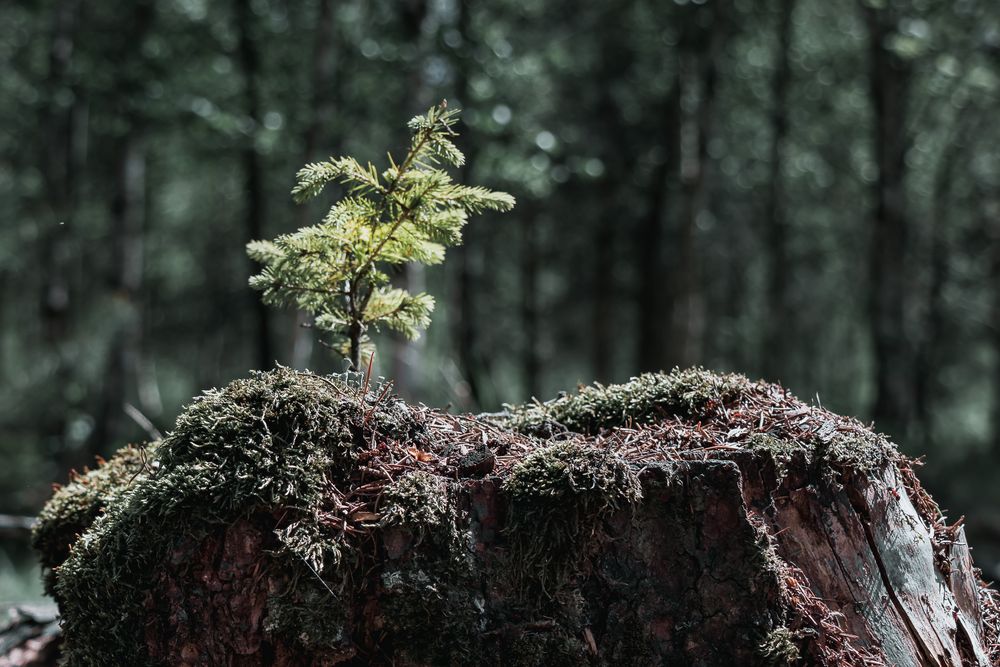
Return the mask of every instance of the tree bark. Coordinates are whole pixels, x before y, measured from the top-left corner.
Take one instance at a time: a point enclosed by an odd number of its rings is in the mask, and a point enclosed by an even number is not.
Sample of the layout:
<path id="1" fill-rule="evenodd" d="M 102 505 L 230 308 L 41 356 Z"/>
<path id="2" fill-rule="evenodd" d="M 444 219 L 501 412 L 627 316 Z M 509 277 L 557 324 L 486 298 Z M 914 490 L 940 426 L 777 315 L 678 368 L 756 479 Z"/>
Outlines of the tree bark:
<path id="1" fill-rule="evenodd" d="M 949 525 L 895 447 L 857 422 L 796 401 L 780 387 L 694 370 L 587 390 L 501 415 L 457 416 L 340 387 L 333 380 L 283 369 L 234 384 L 191 408 L 156 452 L 154 475 L 133 452 L 129 468 L 118 459 L 55 495 L 36 535 L 86 535 L 70 550 L 48 539 L 64 555 L 42 554 L 54 572 L 69 660 L 95 655 L 144 657 L 153 664 L 307 665 L 312 664 L 651 664 L 941 667 L 987 665 L 998 656 L 997 594 L 978 580 L 960 522 Z M 304 508 L 292 489 L 319 452 L 336 452 L 335 432 L 351 441 L 350 468 L 327 457 L 327 483 Z M 340 554 L 331 567 L 308 564 L 315 553 Z M 87 528 L 99 511 L 80 511 L 84 504 L 108 508 L 106 517 Z M 129 483 L 126 494 L 106 482 L 115 475 Z M 276 497 L 263 490 L 277 479 L 287 479 Z M 200 504 L 227 493 L 225 503 Z M 95 616 L 119 625 L 93 625 Z"/>

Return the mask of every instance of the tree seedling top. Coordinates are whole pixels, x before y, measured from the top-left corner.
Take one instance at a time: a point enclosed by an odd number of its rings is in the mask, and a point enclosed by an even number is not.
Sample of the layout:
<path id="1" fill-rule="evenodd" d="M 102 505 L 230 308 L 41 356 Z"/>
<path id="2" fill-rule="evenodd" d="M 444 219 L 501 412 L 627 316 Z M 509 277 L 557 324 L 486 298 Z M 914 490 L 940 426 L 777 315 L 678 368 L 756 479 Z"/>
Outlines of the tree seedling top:
<path id="1" fill-rule="evenodd" d="M 514 198 L 506 193 L 455 183 L 442 166 L 462 166 L 465 157 L 453 142 L 459 113 L 442 102 L 407 123 L 412 135 L 408 151 L 400 163 L 388 154 L 389 167 L 380 173 L 373 164 L 363 165 L 350 155 L 305 165 L 298 173 L 292 196 L 299 204 L 319 196 L 328 183 L 338 182 L 348 187 L 348 194 L 334 205 L 320 222 L 269 241 L 253 241 L 246 246 L 250 257 L 264 266 L 250 281 L 252 287 L 261 291 L 266 304 L 301 308 L 315 317 L 314 325 L 332 338 L 331 345 L 349 359 L 354 369 L 358 369 L 362 346 L 369 346 L 368 329 L 383 325 L 414 340 L 429 323 L 435 300 L 426 293 L 413 294 L 390 284 L 389 267 L 414 262 L 429 265 L 443 262 L 446 247 L 461 244 L 461 232 L 470 215 L 486 210 L 507 211 L 514 206 Z"/>

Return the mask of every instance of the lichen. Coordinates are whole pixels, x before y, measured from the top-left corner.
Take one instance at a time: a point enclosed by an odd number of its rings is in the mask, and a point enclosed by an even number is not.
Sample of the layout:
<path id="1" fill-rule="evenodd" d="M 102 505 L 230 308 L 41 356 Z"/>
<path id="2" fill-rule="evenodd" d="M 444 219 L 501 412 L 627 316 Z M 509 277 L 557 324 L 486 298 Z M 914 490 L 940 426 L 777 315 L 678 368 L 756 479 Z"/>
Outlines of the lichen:
<path id="1" fill-rule="evenodd" d="M 512 426 L 518 431 L 545 436 L 561 431 L 593 434 L 601 430 L 633 424 L 643 424 L 674 415 L 695 418 L 735 400 L 749 383 L 745 377 L 738 375 L 717 375 L 699 367 L 683 370 L 675 369 L 668 374 L 644 374 L 626 383 L 606 386 L 598 384 L 581 388 L 577 394 L 562 396 L 552 401 L 508 408 Z"/>
<path id="2" fill-rule="evenodd" d="M 569 580 L 601 520 L 615 511 L 637 502 L 642 497 L 638 477 L 627 462 L 609 451 L 574 441 L 567 441 L 540 449 L 529 455 L 513 469 L 503 488 L 510 498 L 511 508 L 507 532 L 510 540 L 510 559 L 513 578 L 527 592 L 539 592 L 549 596 Z"/>
<path id="3" fill-rule="evenodd" d="M 158 564 L 178 540 L 203 535 L 252 511 L 299 510 L 298 527 L 285 533 L 284 547 L 273 554 L 276 570 L 298 572 L 297 580 L 318 593 L 318 573 L 328 576 L 335 560 L 328 547 L 313 548 L 310 543 L 336 541 L 311 508 L 321 508 L 327 484 L 344 481 L 355 464 L 355 453 L 364 441 L 362 422 L 383 419 L 382 411 L 372 414 L 344 389 L 326 378 L 281 369 L 234 382 L 223 390 L 207 392 L 181 415 L 174 430 L 156 450 L 157 471 L 118 491 L 117 496 L 78 541 L 59 571 L 55 587 L 62 606 L 65 661 L 74 665 L 141 664 L 146 661 L 142 637 L 144 620 L 143 595 Z M 324 604 L 301 607 L 302 615 L 310 611 L 335 620 L 339 611 Z M 286 600 L 307 601 L 313 593 L 285 591 Z M 405 415 L 394 414 L 391 428 L 405 427 Z M 281 629 L 287 626 L 279 617 L 270 619 L 270 627 Z M 287 605 L 270 610 L 279 616 L 289 610 Z M 312 624 L 321 628 L 323 619 L 315 618 Z"/>
<path id="4" fill-rule="evenodd" d="M 68 557 L 72 546 L 80 535 L 86 531 L 122 488 L 143 478 L 151 471 L 148 463 L 156 444 L 147 446 L 128 446 L 121 449 L 106 461 L 98 459 L 98 468 L 72 475 L 69 484 L 58 488 L 53 496 L 41 511 L 32 531 L 32 545 L 39 555 L 44 574 L 43 578 L 46 591 L 54 595 L 55 571 Z"/>

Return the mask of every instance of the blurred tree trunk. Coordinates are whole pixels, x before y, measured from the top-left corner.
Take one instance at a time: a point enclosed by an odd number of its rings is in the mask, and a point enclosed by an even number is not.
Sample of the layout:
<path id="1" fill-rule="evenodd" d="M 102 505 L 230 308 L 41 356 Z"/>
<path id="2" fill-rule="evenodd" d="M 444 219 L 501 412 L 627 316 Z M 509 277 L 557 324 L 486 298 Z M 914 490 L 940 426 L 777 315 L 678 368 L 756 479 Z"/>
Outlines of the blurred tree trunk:
<path id="1" fill-rule="evenodd" d="M 303 147 L 302 164 L 313 162 L 322 157 L 318 154 L 324 122 L 329 123 L 336 112 L 336 96 L 332 94 L 339 78 L 335 71 L 335 61 L 333 54 L 335 45 L 333 11 L 333 0 L 319 0 L 315 22 L 313 47 L 310 65 L 309 91 L 310 101 L 305 111 L 308 118 L 303 136 Z M 309 368 L 312 355 L 314 336 L 308 328 L 310 322 L 308 317 L 303 311 L 296 311 L 291 353 L 292 365 L 296 368 Z M 301 228 L 311 224 L 312 207 L 302 204 L 297 209 L 297 227 Z M 329 153 L 338 154 L 335 149 Z"/>
<path id="2" fill-rule="evenodd" d="M 144 139 L 146 121 L 137 110 L 137 100 L 145 95 L 145 83 L 135 69 L 125 69 L 116 83 L 114 98 L 127 110 L 121 120 L 126 129 L 117 141 L 114 153 L 113 184 L 110 208 L 112 255 L 110 282 L 112 299 L 114 303 L 114 329 L 108 349 L 101 399 L 85 461 L 89 461 L 95 454 L 123 444 L 128 430 L 124 405 L 137 397 L 140 382 L 143 306 L 142 302 L 143 240 L 146 212 L 146 151 Z M 128 20 L 129 39 L 111 53 L 111 62 L 142 60 L 142 44 L 154 21 L 155 7 L 150 0 L 132 3 L 132 13 Z"/>
<path id="3" fill-rule="evenodd" d="M 663 343 L 664 314 L 668 309 L 667 297 L 670 289 L 666 282 L 664 260 L 665 225 L 669 209 L 670 198 L 680 170 L 679 129 L 681 109 L 679 72 L 675 70 L 675 79 L 659 113 L 661 138 L 658 145 L 662 146 L 663 153 L 653 170 L 647 192 L 646 212 L 640 223 L 636 251 L 639 271 L 638 300 L 638 368 L 647 371 L 661 370 L 667 366 L 668 355 Z"/>
<path id="4" fill-rule="evenodd" d="M 774 75 L 771 83 L 772 103 L 770 118 L 772 137 L 767 198 L 765 203 L 766 229 L 766 311 L 764 323 L 763 373 L 772 380 L 784 380 L 784 360 L 787 356 L 786 345 L 788 341 L 786 334 L 791 323 L 788 288 L 790 272 L 788 249 L 790 230 L 786 212 L 783 170 L 785 145 L 788 132 L 788 95 L 791 79 L 790 52 L 793 35 L 793 18 L 796 0 L 779 0 L 779 11 Z"/>
<path id="5" fill-rule="evenodd" d="M 256 23 L 250 0 L 236 0 L 236 26 L 238 34 L 238 49 L 244 83 L 244 113 L 249 122 L 250 128 L 240 155 L 244 181 L 244 227 L 247 241 L 264 239 L 265 193 L 263 179 L 263 165 L 255 142 L 261 126 L 259 80 L 260 74 L 260 55 L 256 39 Z M 271 368 L 275 362 L 274 348 L 270 328 L 270 309 L 257 294 L 247 287 L 246 293 L 252 300 L 255 351 L 254 364 L 261 369 Z"/>
<path id="6" fill-rule="evenodd" d="M 873 230 L 870 253 L 869 315 L 874 356 L 875 392 L 872 416 L 879 430 L 901 437 L 910 416 L 913 403 L 910 366 L 912 358 L 905 322 L 908 279 L 905 259 L 909 241 L 905 191 L 906 169 L 905 157 L 910 144 L 907 132 L 907 109 L 912 70 L 911 64 L 890 48 L 889 41 L 899 20 L 890 9 L 880 9 L 862 1 L 868 30 L 870 95 L 874 116 L 874 151 L 878 174 L 873 187 Z"/>
<path id="7" fill-rule="evenodd" d="M 521 266 L 521 316 L 524 345 L 522 360 L 525 397 L 532 398 L 539 395 L 540 389 L 539 318 L 538 272 L 539 258 L 539 245 L 537 237 L 538 218 L 533 212 L 521 210 L 520 218 L 522 231 Z"/>
<path id="8" fill-rule="evenodd" d="M 705 319 L 705 297 L 702 290 L 701 255 L 698 245 L 698 220 L 706 211 L 706 173 L 708 166 L 708 146 L 711 135 L 718 74 L 718 60 L 727 32 L 725 9 L 720 6 L 707 5 L 683 7 L 685 29 L 679 44 L 679 78 L 682 115 L 679 128 L 680 173 L 678 212 L 675 231 L 676 255 L 668 276 L 668 285 L 671 290 L 671 323 L 667 347 L 671 365 L 688 366 L 701 361 Z"/>
<path id="9" fill-rule="evenodd" d="M 627 37 L 629 28 L 626 23 L 627 13 L 608 6 L 600 19 L 600 57 L 593 77 L 600 91 L 596 111 L 594 135 L 601 136 L 605 143 L 601 155 L 604 165 L 604 171 L 597 185 L 600 205 L 594 206 L 594 252 L 591 279 L 593 306 L 591 313 L 592 351 L 592 365 L 595 379 L 602 382 L 612 379 L 615 363 L 615 350 L 623 339 L 617 306 L 620 292 L 620 271 L 617 266 L 616 251 L 621 220 L 616 213 L 622 209 L 622 183 L 631 166 L 624 156 L 630 152 L 630 147 L 620 141 L 628 135 L 628 128 L 619 104 L 612 93 L 615 84 L 634 64 L 635 52 Z"/>
<path id="10" fill-rule="evenodd" d="M 40 251 L 39 264 L 42 281 L 39 297 L 39 310 L 42 323 L 43 341 L 55 363 L 54 384 L 60 388 L 67 385 L 72 376 L 72 363 L 67 359 L 64 347 L 70 336 L 71 293 L 68 278 L 69 242 L 76 224 L 75 213 L 77 190 L 78 161 L 76 152 L 79 112 L 81 105 L 80 92 L 73 79 L 71 68 L 80 23 L 81 3 L 77 0 L 67 0 L 54 7 L 48 45 L 48 68 L 44 89 L 48 102 L 41 124 L 41 170 L 45 186 L 40 204 Z M 49 405 L 39 429 L 43 437 L 58 443 L 56 458 L 58 466 L 64 470 L 78 465 L 78 452 L 67 451 L 65 442 L 67 406 L 60 391 L 58 404 Z"/>
<path id="11" fill-rule="evenodd" d="M 969 120 L 966 113 L 960 112 L 956 119 L 945 148 L 940 157 L 934 178 L 931 213 L 927 235 L 928 259 L 928 276 L 922 323 L 914 360 L 914 416 L 925 442 L 929 442 L 932 432 L 936 393 L 939 389 L 937 379 L 941 357 L 940 349 L 945 333 L 945 314 L 944 289 L 948 278 L 950 259 L 950 248 L 947 224 L 952 208 L 952 193 L 956 170 L 970 136 L 974 136 L 979 122 Z"/>
<path id="12" fill-rule="evenodd" d="M 427 0 L 402 0 L 397 4 L 403 32 L 400 47 L 412 47 L 416 54 L 407 74 L 407 85 L 404 90 L 404 96 L 398 108 L 413 113 L 426 111 L 425 106 L 428 102 L 423 73 L 424 51 L 422 42 L 424 22 L 429 9 Z M 424 340 L 410 341 L 399 335 L 392 335 L 390 353 L 394 386 L 401 396 L 412 398 L 416 391 L 415 382 L 420 375 L 419 364 Z M 425 273 L 423 265 L 412 262 L 403 266 L 400 287 L 411 293 L 419 293 L 425 290 Z"/>
<path id="13" fill-rule="evenodd" d="M 984 194 L 980 210 L 983 217 L 983 224 L 989 235 L 990 249 L 990 281 L 993 286 L 990 319 L 990 340 L 993 351 L 994 361 L 992 390 L 993 389 L 991 412 L 992 452 L 995 458 L 1000 458 L 1000 192 L 995 185 Z"/>
<path id="14" fill-rule="evenodd" d="M 478 319 L 475 306 L 478 296 L 482 259 L 481 240 L 477 224 L 470 224 L 463 230 L 463 244 L 456 248 L 458 273 L 452 330 L 457 350 L 458 364 L 465 386 L 458 389 L 456 398 L 464 409 L 474 410 L 481 407 L 481 396 L 480 376 L 483 371 L 483 361 L 478 350 L 479 340 Z M 453 64 L 455 75 L 455 89 L 466 109 L 472 105 L 472 91 L 470 83 L 470 70 L 477 67 L 472 50 L 475 42 L 472 17 L 474 0 L 457 0 L 456 29 L 460 37 L 460 44 L 453 49 Z M 475 152 L 469 132 L 463 132 L 458 139 L 461 147 L 466 156 L 466 163 L 462 168 L 462 182 L 469 182 L 475 159 Z"/>
<path id="15" fill-rule="evenodd" d="M 75 222 L 73 218 L 76 196 L 77 166 L 75 151 L 78 112 L 81 100 L 70 70 L 76 42 L 81 2 L 77 0 L 68 0 L 55 6 L 51 30 L 46 91 L 50 98 L 44 122 L 42 159 L 46 201 L 51 212 L 43 217 L 41 252 L 42 277 L 41 310 L 46 342 L 55 348 L 56 355 L 61 358 L 60 344 L 67 337 L 70 306 L 70 291 L 66 275 L 67 241 Z"/>

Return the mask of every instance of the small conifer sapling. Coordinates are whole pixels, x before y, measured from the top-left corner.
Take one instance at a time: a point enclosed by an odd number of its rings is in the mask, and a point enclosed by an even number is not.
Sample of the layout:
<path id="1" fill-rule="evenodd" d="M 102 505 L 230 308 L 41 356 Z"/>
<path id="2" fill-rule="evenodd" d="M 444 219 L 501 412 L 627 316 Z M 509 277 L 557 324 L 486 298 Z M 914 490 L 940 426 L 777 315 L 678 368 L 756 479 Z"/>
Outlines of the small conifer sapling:
<path id="1" fill-rule="evenodd" d="M 443 102 L 408 123 L 412 135 L 409 148 L 401 163 L 388 156 L 389 167 L 380 173 L 370 162 L 364 166 L 351 156 L 305 165 L 298 173 L 292 196 L 299 204 L 318 196 L 327 184 L 338 181 L 347 187 L 348 194 L 332 206 L 320 223 L 271 240 L 248 243 L 248 255 L 263 266 L 250 280 L 251 287 L 260 291 L 266 304 L 298 307 L 314 316 L 314 326 L 331 336 L 331 343 L 358 370 L 362 347 L 370 345 L 369 330 L 383 325 L 413 340 L 429 323 L 435 300 L 427 293 L 411 294 L 390 284 L 389 267 L 414 262 L 430 265 L 443 262 L 446 247 L 461 244 L 461 232 L 470 215 L 487 210 L 508 211 L 515 203 L 510 194 L 455 183 L 442 166 L 462 166 L 465 158 L 453 141 L 458 113 Z"/>

